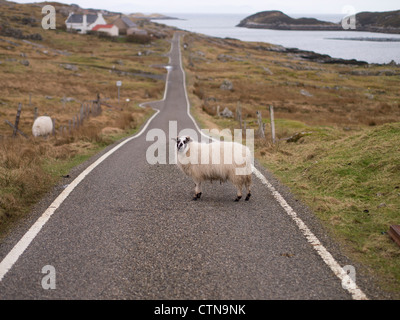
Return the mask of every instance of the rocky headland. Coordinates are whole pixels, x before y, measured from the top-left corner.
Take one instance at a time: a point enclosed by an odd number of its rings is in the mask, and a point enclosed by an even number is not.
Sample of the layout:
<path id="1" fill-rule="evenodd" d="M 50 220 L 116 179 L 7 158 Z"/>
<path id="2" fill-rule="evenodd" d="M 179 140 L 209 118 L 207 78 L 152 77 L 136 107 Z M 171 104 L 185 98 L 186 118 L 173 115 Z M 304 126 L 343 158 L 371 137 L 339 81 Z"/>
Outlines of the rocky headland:
<path id="1" fill-rule="evenodd" d="M 336 31 L 345 30 L 342 26 L 341 20 L 337 23 L 318 20 L 314 18 L 300 18 L 296 19 L 289 16 L 280 11 L 263 11 L 247 17 L 240 22 L 236 27 L 255 28 L 263 29 L 286 30 L 322 31 Z M 400 10 L 395 11 L 383 12 L 360 12 L 355 15 L 356 29 L 348 29 L 354 31 L 360 31 L 386 33 L 396 34 L 400 34 Z"/>

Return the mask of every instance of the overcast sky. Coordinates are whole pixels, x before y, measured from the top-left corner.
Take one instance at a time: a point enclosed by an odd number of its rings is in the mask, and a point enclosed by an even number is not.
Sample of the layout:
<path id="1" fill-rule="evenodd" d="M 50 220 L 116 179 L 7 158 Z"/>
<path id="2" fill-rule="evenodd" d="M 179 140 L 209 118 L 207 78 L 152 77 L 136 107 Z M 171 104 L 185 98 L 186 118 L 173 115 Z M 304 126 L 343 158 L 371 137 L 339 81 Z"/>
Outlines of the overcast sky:
<path id="1" fill-rule="evenodd" d="M 70 4 L 75 3 L 84 8 L 108 9 L 106 10 L 128 13 L 138 12 L 149 13 L 251 13 L 268 10 L 280 10 L 286 13 L 311 13 L 334 14 L 343 13 L 345 9 L 350 6 L 354 8 L 356 12 L 365 11 L 388 11 L 400 9 L 400 0 L 338 0 L 334 1 L 320 0 L 217 0 L 199 0 L 195 1 L 191 0 L 111 0 L 74 0 L 70 1 L 60 0 L 58 2 Z M 14 0 L 14 2 L 24 3 L 33 2 L 40 2 L 40 0 Z"/>

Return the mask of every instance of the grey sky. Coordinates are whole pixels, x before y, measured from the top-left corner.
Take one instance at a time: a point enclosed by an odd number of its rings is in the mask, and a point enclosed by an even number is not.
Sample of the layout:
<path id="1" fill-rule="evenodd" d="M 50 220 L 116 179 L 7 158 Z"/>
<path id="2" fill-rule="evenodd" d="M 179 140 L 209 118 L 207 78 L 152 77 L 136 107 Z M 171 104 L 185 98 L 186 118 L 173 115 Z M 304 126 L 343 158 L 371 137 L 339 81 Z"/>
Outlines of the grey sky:
<path id="1" fill-rule="evenodd" d="M 68 1 L 60 0 L 57 2 L 68 3 L 75 3 L 84 8 L 108 9 L 107 10 L 129 13 L 135 12 L 154 13 L 187 13 L 191 12 L 196 13 L 254 13 L 267 10 L 280 10 L 286 13 L 315 13 L 332 14 L 343 13 L 344 8 L 349 7 L 353 7 L 356 12 L 365 11 L 383 11 L 400 10 L 400 0 L 338 0 L 334 1 L 318 0 L 217 0 L 203 0 L 199 1 L 185 0 L 115 0 L 111 1 L 107 0 L 84 0 L 80 1 L 74 0 Z M 14 0 L 14 2 L 24 3 L 31 2 L 39 2 L 39 0 Z"/>

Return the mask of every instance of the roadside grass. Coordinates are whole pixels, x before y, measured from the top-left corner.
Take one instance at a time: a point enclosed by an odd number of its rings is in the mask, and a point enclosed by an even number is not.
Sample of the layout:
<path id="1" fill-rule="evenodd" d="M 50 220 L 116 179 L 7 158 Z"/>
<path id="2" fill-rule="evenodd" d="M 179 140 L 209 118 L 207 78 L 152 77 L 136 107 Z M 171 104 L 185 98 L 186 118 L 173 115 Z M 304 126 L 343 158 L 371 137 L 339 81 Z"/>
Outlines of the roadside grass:
<path id="1" fill-rule="evenodd" d="M 258 159 L 311 208 L 353 257 L 367 265 L 372 272 L 379 274 L 385 287 L 398 294 L 400 286 L 400 250 L 387 233 L 391 224 L 400 224 L 400 123 L 392 123 L 373 128 L 364 129 L 359 132 L 335 137 L 329 134 L 325 137 L 312 134 L 303 138 L 299 143 L 282 143 L 274 148 L 261 148 L 258 152 Z"/>
<path id="2" fill-rule="evenodd" d="M 169 38 L 173 31 L 148 22 L 143 27 L 162 32 L 167 38 L 151 38 L 151 42 L 144 44 L 133 43 L 122 37 L 116 40 L 88 34 L 82 35 L 65 31 L 65 19 L 60 8 L 68 5 L 56 4 L 57 26 L 56 30 L 43 30 L 39 22 L 43 18 L 40 5 L 6 3 L 0 9 L 2 25 L 19 30 L 25 35 L 37 33 L 41 35 L 42 39 L 25 41 L 16 38 L 0 36 L 0 118 L 0 237 L 31 210 L 36 203 L 75 166 L 85 161 L 111 144 L 135 133 L 153 113 L 152 109 L 139 107 L 139 103 L 160 99 L 164 93 L 166 69 L 155 66 L 165 65 L 168 60 L 164 54 L 170 50 Z M 103 105 L 101 115 L 84 120 L 83 126 L 61 133 L 60 128 L 69 126 L 70 122 L 79 112 L 83 102 L 97 99 L 97 93 L 109 107 Z M 39 116 L 48 115 L 55 119 L 56 135 L 45 138 L 33 138 L 31 134 L 35 107 Z M 17 107 L 20 102 L 22 107 L 19 129 L 29 136 L 29 140 L 21 137 L 11 138 L 12 130 L 3 120 L 15 121 Z M 119 102 L 117 98 L 116 80 L 123 81 Z M 31 25 L 23 22 L 25 17 L 30 17 Z M 64 98 L 70 98 L 64 103 Z"/>
<path id="3" fill-rule="evenodd" d="M 216 116 L 216 107 L 220 105 L 220 112 L 226 107 L 235 114 L 239 101 L 242 108 L 242 117 L 248 129 L 258 130 L 255 111 L 260 111 L 266 126 L 266 139 L 255 138 L 255 158 L 289 188 L 295 196 L 308 206 L 321 221 L 333 238 L 337 240 L 344 252 L 364 266 L 367 273 L 379 279 L 379 285 L 396 298 L 400 298 L 400 249 L 388 235 L 389 225 L 400 224 L 400 97 L 398 93 L 399 78 L 391 76 L 371 76 L 366 74 L 384 71 L 386 66 L 361 67 L 323 65 L 316 63 L 302 62 L 279 53 L 259 52 L 257 43 L 243 43 L 231 40 L 216 39 L 191 34 L 184 37 L 190 48 L 183 51 L 189 98 L 192 106 L 192 113 L 202 128 L 239 129 L 237 119 L 228 119 Z M 268 105 L 274 105 L 277 143 L 272 145 Z M 231 91 L 221 90 L 220 85 L 224 79 L 230 80 L 235 88 Z M 248 61 L 217 61 L 221 54 Z M 287 138 L 301 132 L 307 133 L 296 142 L 286 142 Z M 302 89 L 308 92 L 310 96 L 299 93 Z M 364 76 L 353 75 L 361 72 Z"/>
<path id="4" fill-rule="evenodd" d="M 155 112 L 149 108 L 143 109 L 136 106 L 129 108 L 130 112 L 121 112 L 114 121 L 108 123 L 111 126 L 105 127 L 104 123 L 92 119 L 79 130 L 70 135 L 25 140 L 21 138 L 0 140 L 0 235 L 4 236 L 8 229 L 22 217 L 26 215 L 39 200 L 73 168 L 87 160 L 111 144 L 136 133 L 141 126 Z"/>

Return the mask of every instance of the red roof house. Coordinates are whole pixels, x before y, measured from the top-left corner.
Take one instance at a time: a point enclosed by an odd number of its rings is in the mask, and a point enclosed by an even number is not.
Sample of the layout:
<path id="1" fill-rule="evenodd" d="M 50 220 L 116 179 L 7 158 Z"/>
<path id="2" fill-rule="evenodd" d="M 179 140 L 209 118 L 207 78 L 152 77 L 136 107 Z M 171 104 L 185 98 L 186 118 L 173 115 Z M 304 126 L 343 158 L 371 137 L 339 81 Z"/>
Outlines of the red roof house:
<path id="1" fill-rule="evenodd" d="M 99 25 L 95 25 L 92 29 L 92 31 L 105 32 L 111 35 L 112 36 L 117 36 L 119 35 L 119 31 L 118 27 L 112 24 L 97 24 Z"/>

